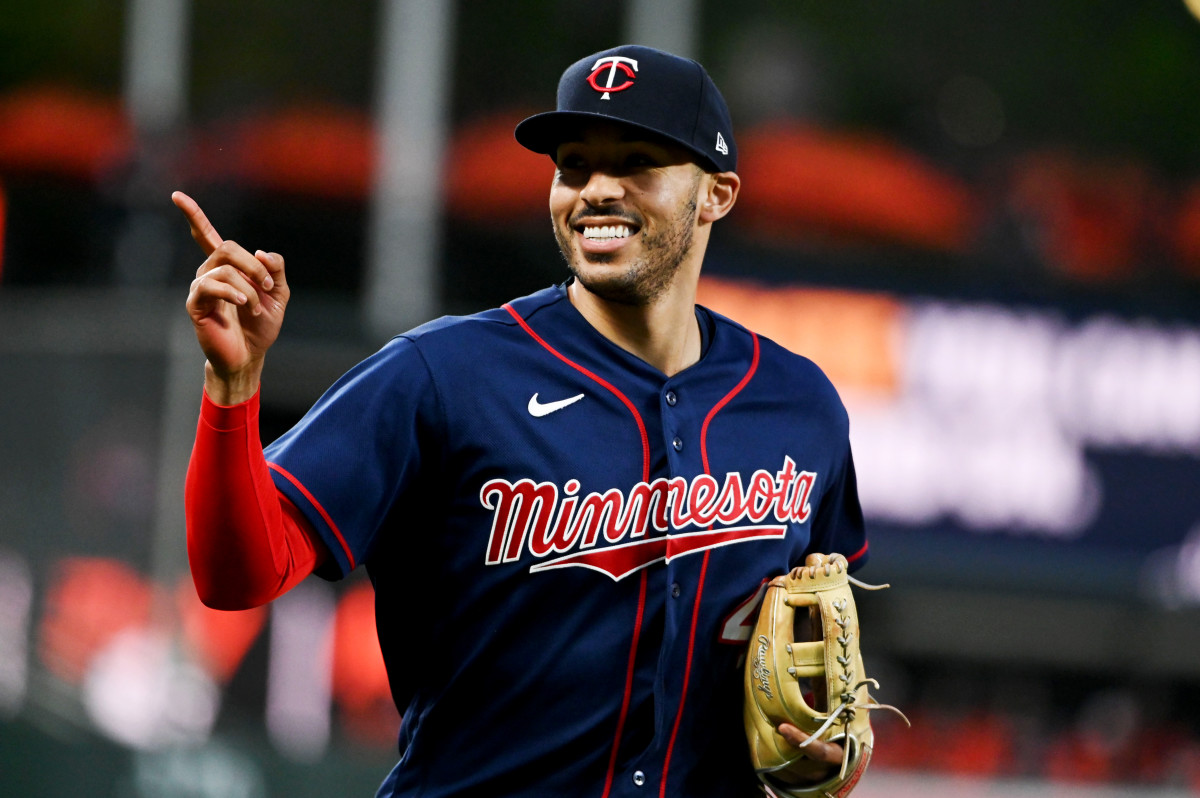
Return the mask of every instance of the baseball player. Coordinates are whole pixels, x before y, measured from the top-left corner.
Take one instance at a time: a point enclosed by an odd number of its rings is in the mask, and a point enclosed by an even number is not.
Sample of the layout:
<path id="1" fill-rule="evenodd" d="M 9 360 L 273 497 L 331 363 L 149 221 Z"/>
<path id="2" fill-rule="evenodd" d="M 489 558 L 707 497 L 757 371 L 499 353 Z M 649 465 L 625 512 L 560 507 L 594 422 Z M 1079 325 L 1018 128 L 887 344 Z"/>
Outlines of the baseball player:
<path id="1" fill-rule="evenodd" d="M 865 562 L 867 551 L 843 404 L 817 366 L 694 302 L 711 227 L 732 209 L 739 190 L 735 139 L 724 99 L 699 63 L 649 48 L 623 45 L 579 60 L 561 75 L 556 110 L 527 118 L 515 129 L 518 142 L 556 162 L 549 202 L 553 228 L 571 275 L 566 282 L 473 316 L 438 319 L 396 337 L 341 378 L 292 429 L 263 451 L 258 436 L 259 381 L 264 357 L 279 332 L 289 294 L 282 257 L 223 241 L 193 200 L 174 194 L 206 256 L 186 302 L 206 362 L 205 391 L 186 489 L 189 556 L 197 590 L 210 607 L 243 608 L 270 601 L 312 572 L 333 580 L 365 565 L 375 587 L 378 633 L 401 723 L 398 763 L 381 785 L 378 796 L 728 796 L 760 794 L 743 735 L 740 664 L 764 585 L 817 551 L 845 552 L 853 567 Z M 839 764 L 840 746 L 821 743 L 808 756 Z M 787 724 L 780 731 L 797 745 L 805 735 Z"/>

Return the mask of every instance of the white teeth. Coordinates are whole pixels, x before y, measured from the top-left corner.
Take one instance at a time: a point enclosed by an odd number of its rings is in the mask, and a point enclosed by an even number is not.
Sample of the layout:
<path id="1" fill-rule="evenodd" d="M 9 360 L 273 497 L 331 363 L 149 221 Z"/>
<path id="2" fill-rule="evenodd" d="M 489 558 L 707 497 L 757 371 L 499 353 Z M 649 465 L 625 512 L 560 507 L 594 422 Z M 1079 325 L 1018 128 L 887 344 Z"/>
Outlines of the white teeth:
<path id="1" fill-rule="evenodd" d="M 630 236 L 631 232 L 629 227 L 624 225 L 611 225 L 613 226 L 593 227 L 584 227 L 583 232 L 583 236 L 588 239 L 601 239 L 624 238 Z"/>

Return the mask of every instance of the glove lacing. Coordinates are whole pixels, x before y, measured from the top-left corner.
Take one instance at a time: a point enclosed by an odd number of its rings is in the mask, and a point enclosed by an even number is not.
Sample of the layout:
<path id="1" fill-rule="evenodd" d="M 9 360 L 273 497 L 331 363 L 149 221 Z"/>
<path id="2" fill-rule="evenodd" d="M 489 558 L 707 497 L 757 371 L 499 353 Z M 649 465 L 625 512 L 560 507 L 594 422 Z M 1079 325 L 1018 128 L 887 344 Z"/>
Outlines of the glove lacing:
<path id="1" fill-rule="evenodd" d="M 856 692 L 866 684 L 880 690 L 879 682 L 871 677 L 850 686 L 854 674 L 850 666 L 851 660 L 847 655 L 847 649 L 854 633 L 848 630 L 849 618 L 841 614 L 847 605 L 844 599 L 832 605 L 840 614 L 835 621 L 843 632 L 837 639 L 844 653 L 836 658 L 844 671 L 837 676 L 847 688 L 840 695 L 841 703 L 826 716 L 822 725 L 797 747 L 803 749 L 814 740 L 819 738 L 840 719 L 844 728 L 853 719 L 857 710 L 869 711 L 877 709 L 885 709 L 896 713 L 911 728 L 911 723 L 901 710 L 891 705 L 879 703 L 868 695 L 868 702 L 857 703 Z M 816 578 L 818 570 L 823 569 L 826 576 L 830 576 L 834 568 L 840 573 L 846 566 L 846 561 L 840 557 L 818 565 L 797 567 L 793 572 L 793 576 L 798 578 L 801 571 L 807 571 L 810 578 Z M 846 573 L 847 580 L 861 589 L 873 591 L 889 588 L 890 584 L 872 585 L 863 582 Z M 845 778 L 851 752 L 849 744 L 844 743 L 842 763 L 839 773 L 840 780 Z M 794 674 L 795 668 L 788 668 L 789 672 Z M 843 737 L 848 737 L 843 731 Z"/>

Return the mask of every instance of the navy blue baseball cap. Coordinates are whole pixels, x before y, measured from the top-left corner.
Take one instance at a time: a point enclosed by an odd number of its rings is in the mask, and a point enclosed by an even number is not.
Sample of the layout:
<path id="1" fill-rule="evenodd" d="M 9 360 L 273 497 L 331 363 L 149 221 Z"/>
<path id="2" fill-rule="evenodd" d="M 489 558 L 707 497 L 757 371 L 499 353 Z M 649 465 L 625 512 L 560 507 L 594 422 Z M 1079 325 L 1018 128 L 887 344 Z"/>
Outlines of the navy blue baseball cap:
<path id="1" fill-rule="evenodd" d="M 736 171 L 737 153 L 727 104 L 709 75 L 698 62 L 645 46 L 623 45 L 591 55 L 572 64 L 562 75 L 558 85 L 556 110 L 528 117 L 517 125 L 514 136 L 521 145 L 535 152 L 554 156 L 559 144 L 583 123 L 598 120 L 617 122 L 664 137 L 688 149 L 703 167 L 716 171 Z"/>

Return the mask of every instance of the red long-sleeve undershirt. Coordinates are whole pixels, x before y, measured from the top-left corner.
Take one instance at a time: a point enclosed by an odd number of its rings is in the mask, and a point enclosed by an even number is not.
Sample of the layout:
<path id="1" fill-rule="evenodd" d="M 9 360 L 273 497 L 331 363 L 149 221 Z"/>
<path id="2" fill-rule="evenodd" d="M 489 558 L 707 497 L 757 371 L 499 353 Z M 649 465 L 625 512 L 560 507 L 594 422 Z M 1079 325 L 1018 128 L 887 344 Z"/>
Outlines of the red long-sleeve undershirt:
<path id="1" fill-rule="evenodd" d="M 226 610 L 246 609 L 264 604 L 284 593 L 309 574 L 327 557 L 327 550 L 301 512 L 274 487 L 259 436 L 259 394 L 246 402 L 232 406 L 220 406 L 204 395 L 185 487 L 185 507 L 189 563 L 197 592 L 206 606 Z"/>

